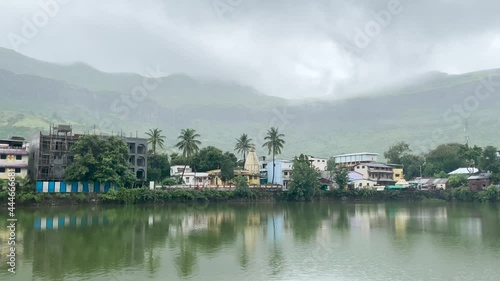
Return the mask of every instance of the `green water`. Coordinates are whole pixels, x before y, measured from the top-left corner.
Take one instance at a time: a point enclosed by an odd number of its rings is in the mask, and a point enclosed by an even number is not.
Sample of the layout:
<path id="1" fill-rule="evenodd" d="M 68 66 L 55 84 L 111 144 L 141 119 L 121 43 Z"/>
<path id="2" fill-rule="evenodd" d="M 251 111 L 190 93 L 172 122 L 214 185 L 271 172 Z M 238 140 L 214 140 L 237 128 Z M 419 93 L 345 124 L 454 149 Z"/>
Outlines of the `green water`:
<path id="1" fill-rule="evenodd" d="M 444 203 L 420 204 L 350 204 L 321 202 L 317 203 L 160 206 L 154 207 L 116 207 L 54 208 L 17 210 L 17 266 L 15 275 L 7 272 L 7 236 L 5 211 L 0 214 L 1 280 L 239 280 L 487 280 L 500 280 L 500 206 Z"/>

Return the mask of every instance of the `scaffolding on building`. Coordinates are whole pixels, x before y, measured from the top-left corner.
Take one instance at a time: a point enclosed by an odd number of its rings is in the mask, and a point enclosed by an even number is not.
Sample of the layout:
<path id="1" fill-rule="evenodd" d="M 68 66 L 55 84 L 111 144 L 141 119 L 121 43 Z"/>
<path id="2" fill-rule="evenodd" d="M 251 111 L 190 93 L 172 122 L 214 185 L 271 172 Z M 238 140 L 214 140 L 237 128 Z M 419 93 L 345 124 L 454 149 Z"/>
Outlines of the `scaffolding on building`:
<path id="1" fill-rule="evenodd" d="M 71 163 L 73 159 L 71 151 L 71 147 L 75 143 L 79 136 L 80 135 L 73 135 L 71 125 L 64 125 L 52 126 L 51 124 L 48 135 L 44 135 L 40 132 L 40 141 L 38 155 L 36 180 L 64 180 L 64 171 Z"/>

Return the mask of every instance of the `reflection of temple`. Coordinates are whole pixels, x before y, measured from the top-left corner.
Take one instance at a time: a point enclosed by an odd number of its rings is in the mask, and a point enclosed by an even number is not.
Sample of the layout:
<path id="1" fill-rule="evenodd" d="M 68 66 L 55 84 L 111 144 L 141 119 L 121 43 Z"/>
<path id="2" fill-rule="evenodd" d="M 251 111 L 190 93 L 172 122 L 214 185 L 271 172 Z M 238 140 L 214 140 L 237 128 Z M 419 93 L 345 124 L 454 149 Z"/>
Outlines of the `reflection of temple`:
<path id="1" fill-rule="evenodd" d="M 251 253 L 255 252 L 257 239 L 261 230 L 260 223 L 261 225 L 260 214 L 256 213 L 252 213 L 248 215 L 247 221 L 247 225 L 244 229 L 244 241 L 246 250 L 250 252 Z"/>

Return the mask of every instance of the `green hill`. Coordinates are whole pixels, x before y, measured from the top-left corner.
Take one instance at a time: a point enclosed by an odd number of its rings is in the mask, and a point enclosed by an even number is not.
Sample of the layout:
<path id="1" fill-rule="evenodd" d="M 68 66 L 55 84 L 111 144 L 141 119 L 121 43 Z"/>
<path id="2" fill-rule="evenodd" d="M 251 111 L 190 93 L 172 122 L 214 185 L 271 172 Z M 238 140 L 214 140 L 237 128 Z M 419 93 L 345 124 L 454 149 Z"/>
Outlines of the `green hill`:
<path id="1" fill-rule="evenodd" d="M 135 87 L 143 85 L 144 77 L 136 74 L 120 74 L 104 73 L 82 64 L 65 66 L 38 61 L 5 49 L 0 50 L 0 136 L 21 135 L 30 138 L 37 135 L 40 130 L 47 130 L 50 124 L 66 123 L 73 125 L 75 131 L 105 133 L 121 131 L 125 133 L 142 136 L 150 128 L 160 128 L 166 133 L 168 150 L 172 150 L 175 139 L 182 128 L 193 127 L 201 134 L 204 145 L 214 145 L 226 150 L 233 150 L 234 139 L 245 131 L 261 146 L 266 129 L 276 125 L 286 136 L 286 144 L 282 157 L 287 158 L 303 153 L 326 157 L 347 152 L 372 151 L 382 153 L 392 143 L 402 140 L 409 142 L 417 152 L 422 152 L 441 143 L 453 141 L 464 142 L 466 134 L 470 137 L 471 142 L 480 145 L 492 144 L 500 147 L 500 70 L 496 69 L 459 75 L 450 75 L 442 73 L 431 73 L 412 82 L 388 89 L 375 89 L 373 93 L 340 101 L 293 101 L 265 95 L 252 88 L 229 82 L 196 79 L 187 75 L 178 74 L 147 81 L 153 83 L 158 80 L 158 85 L 147 91 L 144 99 L 127 101 Z M 483 85 L 489 78 L 493 81 L 488 92 Z M 489 93 L 478 98 L 475 93 L 477 87 L 483 87 L 480 93 Z M 263 155 L 267 152 L 260 147 L 257 153 Z M 110 126 L 103 126 L 103 120 L 109 121 Z"/>

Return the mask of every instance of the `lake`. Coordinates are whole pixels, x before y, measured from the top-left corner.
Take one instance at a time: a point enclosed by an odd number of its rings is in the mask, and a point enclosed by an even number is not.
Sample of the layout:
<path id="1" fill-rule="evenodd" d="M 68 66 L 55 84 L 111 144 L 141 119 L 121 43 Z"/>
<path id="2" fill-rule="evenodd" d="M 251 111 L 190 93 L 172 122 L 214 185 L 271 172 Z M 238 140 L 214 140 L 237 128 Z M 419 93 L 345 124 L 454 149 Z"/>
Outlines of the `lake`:
<path id="1" fill-rule="evenodd" d="M 500 206 L 483 204 L 425 203 L 399 203 L 359 204 L 335 202 L 317 202 L 313 203 L 200 204 L 155 206 L 123 206 L 59 207 L 17 210 L 17 266 L 15 275 L 7 272 L 8 236 L 6 211 L 0 214 L 1 280 L 135 280 L 384 280 L 500 280 Z"/>

